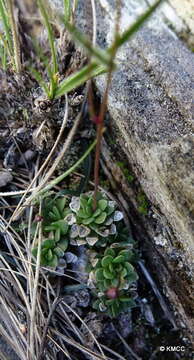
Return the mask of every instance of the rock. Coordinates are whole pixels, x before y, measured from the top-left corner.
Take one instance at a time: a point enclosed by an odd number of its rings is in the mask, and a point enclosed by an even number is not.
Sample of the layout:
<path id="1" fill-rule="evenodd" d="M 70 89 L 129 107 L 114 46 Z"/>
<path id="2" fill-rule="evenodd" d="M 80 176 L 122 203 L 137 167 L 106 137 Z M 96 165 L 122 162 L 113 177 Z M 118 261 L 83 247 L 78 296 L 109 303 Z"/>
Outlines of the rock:
<path id="1" fill-rule="evenodd" d="M 112 136 L 117 143 L 121 158 L 124 152 L 128 161 L 152 207 L 150 218 L 142 220 L 146 230 L 143 236 L 141 232 L 137 235 L 145 242 L 145 237 L 149 236 L 149 248 L 148 257 L 164 290 L 170 301 L 178 310 L 179 315 L 192 333 L 194 324 L 191 318 L 194 311 L 193 284 L 194 274 L 193 270 L 194 250 L 194 217 L 193 213 L 194 195 L 194 164 L 193 107 L 192 102 L 194 74 L 193 55 L 168 28 L 158 12 L 133 38 L 129 43 L 121 48 L 117 56 L 118 68 L 113 76 L 109 99 L 108 108 L 112 121 L 111 125 Z M 114 7 L 110 1 L 99 1 L 97 11 L 99 43 L 110 44 L 113 32 Z M 122 31 L 132 19 L 125 14 L 132 14 L 132 0 L 124 5 L 121 25 Z M 97 87 L 102 95 L 104 93 L 106 76 L 96 78 Z M 137 225 L 137 213 L 132 220 Z M 158 243 L 158 239 L 166 239 L 162 242 L 163 246 Z M 153 222 L 152 215 L 157 221 L 157 233 L 156 230 L 156 222 Z M 176 266 L 180 261 L 184 266 Z M 138 13 L 138 7 L 133 9 Z M 176 260 L 172 254 L 176 253 Z"/>
<path id="2" fill-rule="evenodd" d="M 75 293 L 75 296 L 77 300 L 77 306 L 83 307 L 85 307 L 83 308 L 88 307 L 88 306 L 90 302 L 90 295 L 88 289 L 83 289 Z"/>
<path id="3" fill-rule="evenodd" d="M 5 186 L 13 180 L 13 176 L 12 176 L 11 172 L 7 171 L 0 171 L 0 188 Z"/>

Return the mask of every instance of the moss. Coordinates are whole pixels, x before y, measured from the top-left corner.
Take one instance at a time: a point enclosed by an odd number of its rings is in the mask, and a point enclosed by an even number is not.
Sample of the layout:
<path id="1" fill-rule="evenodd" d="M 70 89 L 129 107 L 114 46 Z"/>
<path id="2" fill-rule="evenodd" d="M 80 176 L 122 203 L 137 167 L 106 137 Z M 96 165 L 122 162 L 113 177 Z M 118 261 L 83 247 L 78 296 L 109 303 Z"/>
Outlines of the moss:
<path id="1" fill-rule="evenodd" d="M 117 167 L 118 165 L 121 170 L 122 168 L 122 171 L 126 179 L 129 183 L 132 183 L 134 179 L 134 177 L 130 172 L 127 167 L 127 164 L 124 162 L 120 161 L 116 163 Z"/>
<path id="2" fill-rule="evenodd" d="M 149 204 L 145 194 L 141 191 L 137 196 L 138 208 L 137 208 L 139 213 L 143 215 L 147 215 L 148 213 L 148 208 Z"/>

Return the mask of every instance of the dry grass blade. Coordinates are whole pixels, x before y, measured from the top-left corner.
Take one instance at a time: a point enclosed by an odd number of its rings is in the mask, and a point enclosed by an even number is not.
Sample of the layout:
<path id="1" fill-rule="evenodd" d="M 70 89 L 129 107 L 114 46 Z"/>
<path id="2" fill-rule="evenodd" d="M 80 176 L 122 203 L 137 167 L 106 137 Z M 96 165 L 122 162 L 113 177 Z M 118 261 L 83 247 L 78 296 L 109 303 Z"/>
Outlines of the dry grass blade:
<path id="1" fill-rule="evenodd" d="M 82 345 L 81 345 L 75 341 L 62 334 L 54 329 L 51 329 L 52 333 L 60 337 L 67 343 L 74 346 L 75 347 L 82 352 L 88 355 L 92 356 L 93 359 L 100 360 L 108 360 L 107 357 L 103 356 L 99 354 L 98 354 Z"/>
<path id="2" fill-rule="evenodd" d="M 103 359 L 107 360 L 106 359 L 106 358 L 102 349 L 99 343 L 94 335 L 83 319 L 78 315 L 76 311 L 73 311 L 75 310 L 71 308 L 68 304 L 63 301 L 63 304 L 67 307 L 69 311 L 73 313 L 76 317 L 84 326 L 92 338 L 95 343 L 99 349 L 103 357 Z"/>
<path id="3" fill-rule="evenodd" d="M 114 328 L 116 333 L 119 338 L 124 345 L 128 353 L 136 360 L 141 360 L 143 359 L 139 357 L 130 347 L 125 340 L 120 334 L 114 326 Z"/>
<path id="4" fill-rule="evenodd" d="M 34 333 L 35 329 L 35 325 L 36 307 L 37 301 L 38 295 L 37 297 L 39 283 L 40 263 L 41 246 L 42 234 L 41 227 L 39 223 L 38 245 L 38 250 L 36 262 L 35 276 L 34 280 L 32 298 L 31 304 L 30 323 L 30 358 L 34 359 L 33 358 L 35 352 L 34 350 L 35 344 Z"/>

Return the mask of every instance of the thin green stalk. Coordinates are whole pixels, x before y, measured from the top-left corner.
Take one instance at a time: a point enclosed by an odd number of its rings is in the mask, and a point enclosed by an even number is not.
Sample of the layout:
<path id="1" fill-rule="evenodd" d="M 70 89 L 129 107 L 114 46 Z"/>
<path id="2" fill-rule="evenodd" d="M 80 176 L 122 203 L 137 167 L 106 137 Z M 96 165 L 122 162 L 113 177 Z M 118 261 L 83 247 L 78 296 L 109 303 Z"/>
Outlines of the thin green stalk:
<path id="1" fill-rule="evenodd" d="M 70 0 L 64 0 L 64 18 L 65 22 L 69 22 L 71 17 L 71 11 Z"/>
<path id="2" fill-rule="evenodd" d="M 12 32 L 13 44 L 14 60 L 14 64 L 16 72 L 21 72 L 22 66 L 21 68 L 20 50 L 18 34 L 16 23 L 14 15 L 14 9 L 13 0 L 7 0 L 9 13 L 11 30 Z"/>
<path id="3" fill-rule="evenodd" d="M 56 54 L 56 49 L 55 49 L 53 33 L 51 25 L 49 21 L 48 15 L 42 0 L 37 0 L 39 8 L 40 8 L 41 14 L 43 18 L 45 25 L 45 26 L 47 30 L 49 42 L 51 50 L 52 61 L 53 65 L 53 73 L 55 73 L 55 75 L 58 71 L 58 66 Z"/>
<path id="4" fill-rule="evenodd" d="M 8 18 L 8 14 L 7 16 L 6 10 L 4 6 L 4 4 L 2 0 L 0 0 L 0 13 L 4 29 L 6 38 L 7 39 L 8 49 L 10 57 L 12 57 L 13 52 L 13 48 L 12 41 L 10 33 L 10 28 Z"/>
<path id="5" fill-rule="evenodd" d="M 129 40 L 130 37 L 138 31 L 145 22 L 145 21 L 149 19 L 149 18 L 154 12 L 162 2 L 164 0 L 158 0 L 153 5 L 149 7 L 149 9 L 140 16 L 135 23 L 126 30 L 124 31 L 122 35 L 118 36 L 116 36 L 115 40 L 111 46 L 108 51 L 111 53 L 112 53 L 113 49 L 117 49 Z"/>
<path id="6" fill-rule="evenodd" d="M 0 33 L 0 41 L 1 39 L 3 44 L 4 45 L 0 44 L 0 54 L 2 66 L 3 70 L 6 70 L 7 68 L 7 45 L 5 41 L 2 37 Z"/>
<path id="7" fill-rule="evenodd" d="M 51 25 L 49 21 L 48 14 L 46 10 L 42 0 L 37 0 L 38 5 L 40 9 L 41 13 L 45 26 L 47 30 L 48 37 L 51 51 L 52 63 L 52 69 L 50 74 L 50 81 L 49 98 L 52 99 L 55 97 L 55 91 L 57 86 L 58 78 L 57 79 L 58 67 L 57 58 L 55 46 L 53 33 Z"/>
<path id="8" fill-rule="evenodd" d="M 94 185 L 93 205 L 93 209 L 95 212 L 97 205 L 97 195 L 99 183 L 99 175 L 100 161 L 101 145 L 104 127 L 104 120 L 107 107 L 108 97 L 110 87 L 112 78 L 112 73 L 114 69 L 114 60 L 116 56 L 116 51 L 117 51 L 116 47 L 114 47 L 111 54 L 111 61 L 109 65 L 109 70 L 107 75 L 107 79 L 106 86 L 101 105 L 97 123 L 97 135 L 96 137 L 97 141 L 95 154 L 94 171 L 94 181 L 95 187 Z M 115 27 L 115 36 L 114 34 L 115 40 L 115 42 L 119 34 L 119 27 L 121 12 L 121 4 L 120 0 L 117 0 L 116 16 Z"/>

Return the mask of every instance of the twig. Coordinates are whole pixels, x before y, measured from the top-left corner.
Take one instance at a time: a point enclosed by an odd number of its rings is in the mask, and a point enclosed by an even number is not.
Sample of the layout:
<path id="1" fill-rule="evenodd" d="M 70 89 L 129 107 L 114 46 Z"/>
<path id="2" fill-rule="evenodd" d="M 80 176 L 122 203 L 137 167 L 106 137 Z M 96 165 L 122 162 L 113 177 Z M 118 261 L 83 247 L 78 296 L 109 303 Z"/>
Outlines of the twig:
<path id="1" fill-rule="evenodd" d="M 120 334 L 117 330 L 113 324 L 113 326 L 115 331 L 117 335 L 122 342 L 124 346 L 125 346 L 127 350 L 130 354 L 131 355 L 132 355 L 134 359 L 138 360 L 142 360 L 143 359 L 139 357 L 130 347 L 125 340 Z"/>
<path id="2" fill-rule="evenodd" d="M 56 308 L 63 299 L 64 298 L 55 298 L 55 299 L 50 309 L 49 313 L 44 329 L 42 337 L 38 359 L 39 360 L 45 359 L 44 358 L 44 350 L 46 343 L 46 339 L 49 326 L 52 316 L 56 309 Z"/>
<path id="3" fill-rule="evenodd" d="M 112 78 L 112 74 L 114 66 L 114 60 L 116 55 L 117 47 L 113 45 L 111 53 L 111 61 L 109 66 L 109 70 L 107 75 L 107 79 L 105 91 L 103 97 L 102 103 L 101 104 L 99 116 L 97 118 L 97 140 L 95 157 L 94 170 L 94 181 L 95 185 L 93 199 L 94 199 L 93 208 L 95 210 L 96 210 L 97 202 L 97 196 L 99 181 L 99 172 L 100 162 L 101 144 L 104 126 L 104 120 L 107 107 L 108 97 L 110 87 Z M 117 0 L 116 14 L 115 25 L 115 33 L 114 35 L 115 39 L 115 43 L 118 36 L 119 29 L 119 25 L 121 13 L 121 4 L 120 0 Z"/>
<path id="4" fill-rule="evenodd" d="M 177 330 L 177 327 L 175 322 L 170 312 L 166 303 L 155 282 L 151 276 L 149 272 L 145 266 L 142 261 L 138 261 L 138 263 L 142 272 L 147 280 L 151 286 L 154 293 L 157 298 L 164 313 L 167 317 L 169 321 L 170 321 L 174 328 L 174 330 Z"/>

